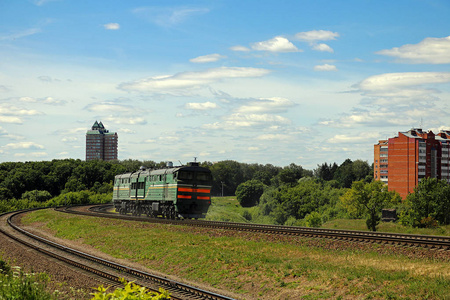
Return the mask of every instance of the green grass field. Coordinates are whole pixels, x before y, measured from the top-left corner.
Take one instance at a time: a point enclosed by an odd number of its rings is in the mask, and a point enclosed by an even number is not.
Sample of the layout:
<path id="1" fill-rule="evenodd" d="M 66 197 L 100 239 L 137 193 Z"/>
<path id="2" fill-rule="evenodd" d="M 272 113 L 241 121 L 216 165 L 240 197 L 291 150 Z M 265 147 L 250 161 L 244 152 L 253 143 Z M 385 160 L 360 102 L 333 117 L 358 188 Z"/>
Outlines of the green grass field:
<path id="1" fill-rule="evenodd" d="M 232 292 L 235 297 L 243 299 L 450 299 L 450 254 L 445 252 L 387 246 L 341 242 L 293 237 L 283 237 L 243 232 L 135 222 L 62 214 L 49 209 L 30 213 L 22 222 L 33 224 L 61 238 L 68 239 L 90 246 L 115 257 L 132 261 L 157 271 L 190 281 Z M 233 198 L 216 198 L 209 214 L 210 219 L 234 220 L 243 216 L 243 210 Z M 335 228 L 342 225 L 336 222 L 329 225 Z"/>

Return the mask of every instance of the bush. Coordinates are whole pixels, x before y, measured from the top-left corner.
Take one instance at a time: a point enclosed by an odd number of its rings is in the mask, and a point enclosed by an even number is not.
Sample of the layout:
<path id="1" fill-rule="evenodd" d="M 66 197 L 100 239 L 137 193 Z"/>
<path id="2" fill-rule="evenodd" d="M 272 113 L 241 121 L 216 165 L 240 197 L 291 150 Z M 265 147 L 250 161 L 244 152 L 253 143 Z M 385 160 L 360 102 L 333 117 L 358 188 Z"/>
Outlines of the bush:
<path id="1" fill-rule="evenodd" d="M 45 274 L 26 274 L 18 267 L 14 267 L 10 268 L 6 263 L 0 260 L 2 267 L 5 271 L 0 272 L 0 281 L 2 285 L 0 289 L 0 299 L 22 299 L 45 300 L 50 300 L 57 299 L 56 295 L 49 294 L 46 290 L 46 284 L 50 278 Z"/>
<path id="2" fill-rule="evenodd" d="M 243 211 L 242 215 L 244 219 L 248 220 L 246 221 L 250 221 L 252 220 L 252 216 L 250 212 L 248 210 L 244 210 L 246 211 Z"/>
<path id="3" fill-rule="evenodd" d="M 52 198 L 52 196 L 48 191 L 42 190 L 35 190 L 31 191 L 28 191 L 22 194 L 22 199 L 27 199 L 31 201 L 43 202 L 47 201 Z"/>
<path id="4" fill-rule="evenodd" d="M 97 292 L 90 294 L 94 296 L 91 300 L 115 300 L 124 299 L 147 300 L 157 300 L 170 299 L 170 294 L 166 291 L 160 288 L 158 293 L 150 291 L 145 288 L 131 282 L 127 282 L 126 280 L 122 280 L 123 285 L 124 283 L 124 288 L 117 288 L 113 293 L 107 293 L 108 288 L 104 288 L 103 285 L 97 288 Z"/>
<path id="5" fill-rule="evenodd" d="M 439 222 L 432 217 L 433 216 L 428 216 L 428 217 L 421 219 L 420 223 L 420 227 L 425 228 L 432 228 L 434 229 L 439 227 Z"/>
<path id="6" fill-rule="evenodd" d="M 305 216 L 305 223 L 307 227 L 320 227 L 322 224 L 322 220 L 321 216 L 318 212 L 314 211 Z"/>

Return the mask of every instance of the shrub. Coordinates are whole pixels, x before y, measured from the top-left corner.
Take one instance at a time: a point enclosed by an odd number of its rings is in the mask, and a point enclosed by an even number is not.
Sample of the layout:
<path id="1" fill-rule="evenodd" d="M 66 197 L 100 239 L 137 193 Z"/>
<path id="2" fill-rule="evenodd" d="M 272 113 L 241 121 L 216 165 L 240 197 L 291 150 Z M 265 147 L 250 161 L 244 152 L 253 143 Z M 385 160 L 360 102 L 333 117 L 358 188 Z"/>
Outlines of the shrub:
<path id="1" fill-rule="evenodd" d="M 307 227 L 320 227 L 322 224 L 322 220 L 321 216 L 318 212 L 314 211 L 305 216 L 305 222 Z"/>
<path id="2" fill-rule="evenodd" d="M 0 299 L 22 299 L 45 300 L 57 300 L 56 295 L 52 295 L 46 291 L 46 284 L 49 280 L 46 274 L 26 274 L 18 267 L 9 268 L 6 263 L 2 262 L 3 267 L 5 270 L 0 273 L 0 281 L 2 285 L 0 289 Z"/>
<path id="3" fill-rule="evenodd" d="M 250 221 L 252 220 L 252 216 L 250 212 L 248 210 L 244 210 L 246 211 L 243 211 L 242 215 L 244 219 L 248 220 L 246 221 Z"/>
<path id="4" fill-rule="evenodd" d="M 104 288 L 103 285 L 97 288 L 97 293 L 91 293 L 94 297 L 90 300 L 115 300 L 124 299 L 147 300 L 157 300 L 170 299 L 170 294 L 166 291 L 160 288 L 158 293 L 151 291 L 132 282 L 128 282 L 122 278 L 122 283 L 124 284 L 124 288 L 117 288 L 113 293 L 107 293 L 108 288 Z"/>
<path id="5" fill-rule="evenodd" d="M 433 216 L 428 216 L 428 217 L 421 219 L 420 223 L 420 227 L 429 228 L 435 228 L 439 227 L 439 222 L 432 217 Z"/>

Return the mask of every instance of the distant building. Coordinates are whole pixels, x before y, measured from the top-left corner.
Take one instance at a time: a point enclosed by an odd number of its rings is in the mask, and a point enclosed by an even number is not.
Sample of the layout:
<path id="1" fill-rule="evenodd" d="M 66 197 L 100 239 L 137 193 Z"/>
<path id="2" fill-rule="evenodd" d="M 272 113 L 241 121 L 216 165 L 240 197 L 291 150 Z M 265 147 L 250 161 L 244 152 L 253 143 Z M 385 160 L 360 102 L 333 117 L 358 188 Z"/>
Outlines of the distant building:
<path id="1" fill-rule="evenodd" d="M 91 129 L 87 131 L 86 136 L 86 161 L 93 160 L 105 160 L 105 161 L 118 159 L 118 136 L 116 132 L 109 132 L 104 126 L 101 121 L 99 124 L 96 120 Z"/>
<path id="2" fill-rule="evenodd" d="M 414 128 L 406 132 L 399 132 L 398 136 L 383 140 L 374 145 L 374 179 L 383 181 L 388 184 L 388 189 L 397 191 L 404 200 L 408 194 L 413 192 L 415 188 L 422 179 L 428 177 L 440 179 L 444 179 L 450 184 L 450 156 L 449 152 L 450 142 L 450 131 L 441 131 L 436 135 L 431 131 L 425 132 L 418 128 Z"/>

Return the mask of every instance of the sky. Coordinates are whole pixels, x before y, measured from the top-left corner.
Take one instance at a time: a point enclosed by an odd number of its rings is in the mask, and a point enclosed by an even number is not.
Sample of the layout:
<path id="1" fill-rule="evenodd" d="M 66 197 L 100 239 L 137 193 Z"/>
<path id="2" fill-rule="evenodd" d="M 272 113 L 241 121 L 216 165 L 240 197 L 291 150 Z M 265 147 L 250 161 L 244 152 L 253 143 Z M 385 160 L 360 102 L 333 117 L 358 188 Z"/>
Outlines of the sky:
<path id="1" fill-rule="evenodd" d="M 355 0 L 337 1 L 277 0 L 153 1 L 0 0 L 0 161 L 45 161 L 64 158 L 85 159 L 86 132 L 98 120 L 110 131 L 119 133 L 119 160 L 130 159 L 177 162 L 234 160 L 240 162 L 284 166 L 294 163 L 311 170 L 323 163 L 341 163 L 348 158 L 373 162 L 373 144 L 415 127 L 436 132 L 450 128 L 450 0 Z"/>

